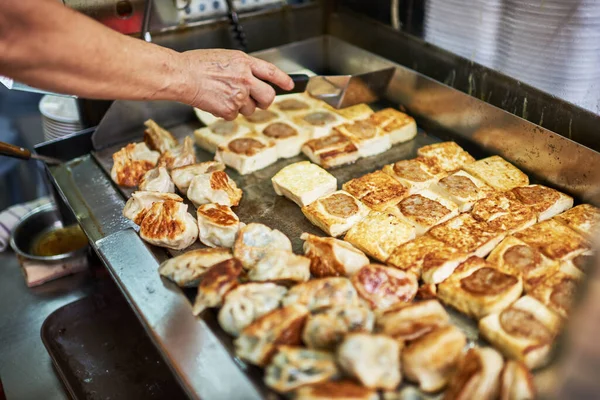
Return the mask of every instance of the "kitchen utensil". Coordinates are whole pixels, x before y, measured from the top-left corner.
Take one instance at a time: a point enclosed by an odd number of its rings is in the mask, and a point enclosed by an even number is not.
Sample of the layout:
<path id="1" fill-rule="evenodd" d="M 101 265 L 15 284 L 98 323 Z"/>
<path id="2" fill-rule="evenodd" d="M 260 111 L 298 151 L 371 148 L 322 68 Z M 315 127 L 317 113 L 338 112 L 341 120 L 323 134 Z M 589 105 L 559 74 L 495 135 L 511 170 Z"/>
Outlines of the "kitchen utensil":
<path id="1" fill-rule="evenodd" d="M 4 142 L 0 142 L 0 155 L 17 158 L 25 160 L 34 159 L 42 161 L 48 164 L 55 165 L 59 164 L 62 162 L 55 158 L 41 155 L 34 153 L 27 149 Z"/>

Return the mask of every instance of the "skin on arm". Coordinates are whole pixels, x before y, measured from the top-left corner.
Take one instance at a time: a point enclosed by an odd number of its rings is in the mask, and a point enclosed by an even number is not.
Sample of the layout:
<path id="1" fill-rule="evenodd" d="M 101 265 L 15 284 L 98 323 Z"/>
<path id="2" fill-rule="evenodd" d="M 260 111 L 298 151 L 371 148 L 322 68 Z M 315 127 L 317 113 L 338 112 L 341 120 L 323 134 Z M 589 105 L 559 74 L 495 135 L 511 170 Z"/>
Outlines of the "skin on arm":
<path id="1" fill-rule="evenodd" d="M 41 89 L 96 99 L 163 100 L 180 101 L 228 119 L 234 119 L 239 112 L 249 116 L 257 107 L 266 108 L 272 102 L 275 94 L 273 88 L 263 81 L 269 81 L 287 90 L 294 86 L 289 76 L 271 64 L 238 51 L 217 49 L 195 50 L 181 53 L 118 33 L 92 19 L 69 8 L 54 0 L 17 1 L 13 0 L 0 0 L 0 74 Z"/>

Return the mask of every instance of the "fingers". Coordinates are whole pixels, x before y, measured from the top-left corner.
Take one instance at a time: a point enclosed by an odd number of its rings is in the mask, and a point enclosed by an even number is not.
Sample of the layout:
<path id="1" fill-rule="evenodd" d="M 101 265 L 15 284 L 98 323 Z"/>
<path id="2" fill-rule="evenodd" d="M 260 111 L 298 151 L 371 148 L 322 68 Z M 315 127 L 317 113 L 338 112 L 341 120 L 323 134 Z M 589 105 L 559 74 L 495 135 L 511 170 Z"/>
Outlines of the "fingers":
<path id="1" fill-rule="evenodd" d="M 251 62 L 251 69 L 254 76 L 264 81 L 268 81 L 280 87 L 285 90 L 290 90 L 295 86 L 292 80 L 289 76 L 274 65 L 268 62 L 250 56 Z"/>
<path id="2" fill-rule="evenodd" d="M 249 116 L 253 114 L 255 112 L 256 108 L 256 104 L 254 100 L 252 98 L 248 97 L 245 102 L 241 107 L 239 110 L 240 113 L 245 116 Z"/>
<path id="3" fill-rule="evenodd" d="M 262 109 L 266 109 L 270 106 L 273 101 L 275 97 L 275 90 L 268 84 L 253 76 L 252 83 L 250 89 L 250 95 L 255 102 L 258 107 Z"/>

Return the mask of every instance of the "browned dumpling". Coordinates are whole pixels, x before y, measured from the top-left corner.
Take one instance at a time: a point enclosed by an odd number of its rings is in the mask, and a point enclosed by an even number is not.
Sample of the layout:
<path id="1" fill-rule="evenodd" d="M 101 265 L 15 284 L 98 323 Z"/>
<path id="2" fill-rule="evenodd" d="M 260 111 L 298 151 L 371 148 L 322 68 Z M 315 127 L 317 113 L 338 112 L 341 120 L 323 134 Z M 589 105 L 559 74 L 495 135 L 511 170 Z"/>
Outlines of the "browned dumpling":
<path id="1" fill-rule="evenodd" d="M 372 332 L 375 319 L 374 313 L 366 307 L 360 306 L 339 306 L 325 309 L 324 311 L 309 316 L 303 331 L 303 342 L 310 348 L 332 350 L 343 338 L 347 333 L 354 332 Z"/>
<path id="2" fill-rule="evenodd" d="M 509 359 L 505 364 L 502 372 L 501 379 L 500 400 L 534 400 L 536 397 L 536 391 L 532 374 L 523 363 Z"/>
<path id="3" fill-rule="evenodd" d="M 503 360 L 501 355 L 497 351 L 489 347 L 480 348 L 476 347 L 468 350 L 460 359 L 454 374 L 444 395 L 443 400 L 469 399 L 488 400 L 492 400 L 497 398 L 499 391 L 499 380 L 503 365 Z"/>
<path id="4" fill-rule="evenodd" d="M 238 188 L 236 183 L 223 171 L 215 171 L 209 173 L 197 175 L 192 179 L 187 192 L 188 199 L 196 206 L 213 203 L 228 206 L 238 206 L 241 200 L 243 194 L 242 190 Z"/>
<path id="5" fill-rule="evenodd" d="M 190 251 L 173 258 L 171 258 L 162 263 L 159 268 L 159 273 L 164 276 L 173 281 L 182 287 L 194 287 L 199 284 L 201 276 L 212 266 L 216 264 L 229 259 L 233 257 L 230 249 L 220 248 L 204 248 Z"/>
<path id="6" fill-rule="evenodd" d="M 128 187 L 136 187 L 145 173 L 155 167 L 161 154 L 150 150 L 145 143 L 131 143 L 113 154 L 113 166 L 111 170 L 111 177 L 114 182 L 121 186 Z"/>
<path id="7" fill-rule="evenodd" d="M 382 333 L 399 340 L 406 341 L 414 340 L 441 327 L 447 326 L 450 322 L 450 318 L 447 312 L 441 304 L 436 300 L 426 300 L 405 305 L 401 305 L 384 311 L 377 315 L 377 330 Z"/>
<path id="8" fill-rule="evenodd" d="M 123 210 L 123 215 L 138 225 L 140 225 L 144 215 L 151 207 L 155 202 L 163 202 L 167 200 L 172 200 L 178 202 L 183 202 L 183 199 L 179 196 L 173 193 L 167 193 L 143 191 L 135 191 L 127 202 Z"/>
<path id="9" fill-rule="evenodd" d="M 209 173 L 217 171 L 225 171 L 225 164 L 215 161 L 207 161 L 205 162 L 197 163 L 175 168 L 171 172 L 171 177 L 174 183 L 182 194 L 186 195 L 191 182 L 195 176 Z"/>
<path id="10" fill-rule="evenodd" d="M 301 304 L 307 307 L 311 310 L 317 310 L 334 306 L 345 306 L 358 305 L 359 301 L 356 290 L 349 279 L 340 277 L 332 277 L 328 278 L 316 279 L 295 286 L 290 289 L 283 301 L 283 306 L 294 304 Z"/>
<path id="11" fill-rule="evenodd" d="M 144 141 L 151 149 L 159 152 L 162 154 L 178 145 L 178 141 L 170 132 L 165 129 L 161 127 L 153 120 L 149 119 L 143 124 L 147 127 L 144 133 Z"/>
<path id="12" fill-rule="evenodd" d="M 233 247 L 234 254 L 242 263 L 245 269 L 252 269 L 267 253 L 273 249 L 292 251 L 291 241 L 284 234 L 277 230 L 268 227 L 262 224 L 254 223 L 250 223 L 240 229 Z"/>
<path id="13" fill-rule="evenodd" d="M 242 264 L 236 258 L 232 258 L 211 266 L 204 274 L 198 287 L 198 291 L 193 308 L 194 315 L 198 315 L 207 308 L 218 307 L 222 305 L 225 295 L 230 291 L 238 286 L 243 272 Z"/>
<path id="14" fill-rule="evenodd" d="M 229 248 L 233 247 L 237 233 L 243 224 L 239 220 L 238 216 L 227 206 L 216 204 L 203 204 L 197 208 L 197 215 L 199 231 L 199 238 L 202 243 L 211 247 L 224 247 Z"/>
<path id="15" fill-rule="evenodd" d="M 141 179 L 139 185 L 139 190 L 145 191 L 171 193 L 175 193 L 175 187 L 172 181 L 166 168 L 162 167 L 157 167 L 146 172 Z"/>
<path id="16" fill-rule="evenodd" d="M 342 380 L 338 381 L 330 381 L 301 387 L 296 392 L 295 400 L 379 400 L 379 396 L 376 390 L 370 389 L 350 380 Z"/>
<path id="17" fill-rule="evenodd" d="M 140 237 L 147 242 L 154 245 L 179 250 L 187 248 L 198 239 L 198 229 L 197 222 L 187 210 L 188 206 L 184 203 L 172 200 L 165 200 L 167 201 L 154 203 L 152 205 L 144 215 L 140 225 Z"/>
<path id="18" fill-rule="evenodd" d="M 369 260 L 364 253 L 347 242 L 333 238 L 315 236 L 304 232 L 301 237 L 304 241 L 304 250 L 305 254 L 311 261 L 310 269 L 313 276 L 317 277 L 338 276 L 345 276 L 350 277 L 361 268 L 369 264 Z"/>
<path id="19" fill-rule="evenodd" d="M 176 168 L 193 164 L 196 162 L 195 152 L 193 139 L 190 137 L 185 137 L 183 144 L 177 146 L 169 149 L 163 153 L 158 162 L 159 166 L 163 166 L 169 170 Z"/>
<path id="20" fill-rule="evenodd" d="M 383 310 L 399 304 L 409 303 L 413 300 L 418 289 L 418 284 L 416 276 L 410 272 L 406 272 L 395 268 L 375 264 L 371 264 L 360 269 L 352 278 L 352 282 L 361 298 L 365 300 L 369 305 L 373 309 Z"/>

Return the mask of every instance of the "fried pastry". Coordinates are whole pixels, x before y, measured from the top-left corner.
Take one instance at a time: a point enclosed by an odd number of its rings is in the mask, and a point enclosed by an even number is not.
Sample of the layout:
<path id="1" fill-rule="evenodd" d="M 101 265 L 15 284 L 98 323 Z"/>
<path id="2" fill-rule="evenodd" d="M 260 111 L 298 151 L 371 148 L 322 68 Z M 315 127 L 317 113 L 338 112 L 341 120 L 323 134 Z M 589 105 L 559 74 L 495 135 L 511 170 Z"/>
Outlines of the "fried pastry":
<path id="1" fill-rule="evenodd" d="M 355 378 L 365 386 L 371 388 L 391 390 L 395 389 L 401 382 L 400 365 L 400 354 L 401 348 L 399 342 L 389 337 L 382 335 L 377 335 L 366 333 L 351 333 L 346 336 L 338 349 L 338 363 L 347 374 Z"/>
<path id="2" fill-rule="evenodd" d="M 360 103 L 355 105 L 339 109 L 331 108 L 331 110 L 346 119 L 351 121 L 364 120 L 370 117 L 374 112 L 368 104 L 364 103 Z"/>
<path id="3" fill-rule="evenodd" d="M 196 163 L 196 159 L 193 139 L 188 136 L 184 138 L 183 143 L 166 151 L 166 152 L 162 154 L 158 161 L 158 165 L 166 168 L 169 170 L 180 167 L 190 165 Z"/>
<path id="4" fill-rule="evenodd" d="M 245 269 L 250 269 L 272 249 L 279 249 L 288 251 L 292 251 L 291 241 L 284 234 L 277 230 L 268 227 L 262 224 L 254 223 L 250 223 L 240 229 L 235 241 L 233 249 L 234 256 L 240 260 Z"/>
<path id="5" fill-rule="evenodd" d="M 296 391 L 295 400 L 379 400 L 379 394 L 375 390 L 367 388 L 350 380 L 341 380 L 339 381 L 333 381 L 318 383 L 319 384 L 305 386 L 300 388 Z"/>
<path id="6" fill-rule="evenodd" d="M 223 163 L 215 161 L 206 161 L 172 169 L 171 172 L 171 177 L 174 183 L 183 195 L 187 195 L 187 192 L 193 178 L 198 175 L 206 174 L 217 171 L 225 171 L 225 166 Z"/>
<path id="7" fill-rule="evenodd" d="M 306 141 L 310 139 L 309 134 L 304 130 L 298 127 L 290 121 L 278 120 L 268 124 L 261 132 L 263 136 L 275 143 L 278 158 L 290 158 L 299 155 L 302 147 Z"/>
<path id="8" fill-rule="evenodd" d="M 436 183 L 431 186 L 431 190 L 456 204 L 459 208 L 459 212 L 466 212 L 470 210 L 475 202 L 488 196 L 495 191 L 482 181 L 464 171 L 459 171 L 441 179 Z"/>
<path id="9" fill-rule="evenodd" d="M 499 399 L 502 400 L 534 400 L 537 396 L 534 382 L 532 374 L 523 363 L 509 359 L 505 364 L 501 376 L 500 394 Z"/>
<path id="10" fill-rule="evenodd" d="M 270 249 L 256 264 L 248 273 L 249 279 L 253 281 L 265 281 L 286 284 L 292 284 L 309 281 L 310 276 L 310 259 L 302 256 L 296 255 L 290 251 L 278 249 Z"/>
<path id="11" fill-rule="evenodd" d="M 442 142 L 421 147 L 417 151 L 418 156 L 431 159 L 438 167 L 447 172 L 453 172 L 459 170 L 462 166 L 471 165 L 475 160 L 473 157 L 455 142 Z"/>
<path id="12" fill-rule="evenodd" d="M 450 317 L 439 301 L 432 299 L 399 306 L 384 311 L 378 314 L 376 322 L 377 330 L 382 333 L 401 341 L 410 341 L 415 340 L 439 328 L 450 324 Z"/>
<path id="13" fill-rule="evenodd" d="M 121 186 L 128 187 L 134 187 L 138 185 L 143 175 L 148 171 L 154 168 L 157 164 L 160 153 L 149 149 L 145 143 L 131 143 L 113 154 L 113 165 L 111 169 L 111 177 L 114 182 Z"/>
<path id="14" fill-rule="evenodd" d="M 469 349 L 460 359 L 458 363 L 456 372 L 451 379 L 448 387 L 443 397 L 444 400 L 474 399 L 481 400 L 492 400 L 496 399 L 499 393 L 499 380 L 503 365 L 503 360 L 501 355 L 495 350 L 489 347 L 475 347 Z"/>
<path id="15" fill-rule="evenodd" d="M 356 306 L 359 302 L 357 291 L 349 279 L 341 277 L 331 277 L 327 278 L 315 279 L 297 285 L 291 288 L 286 296 L 283 300 L 283 305 L 300 304 L 306 306 L 312 311 L 335 306 Z"/>
<path id="16" fill-rule="evenodd" d="M 326 169 L 355 162 L 360 156 L 358 148 L 349 138 L 337 132 L 333 132 L 332 134 L 323 136 L 307 141 L 302 147 L 302 151 L 310 160 Z"/>
<path id="17" fill-rule="evenodd" d="M 278 347 L 284 345 L 288 345 L 293 346 L 300 345 L 302 330 L 309 311 L 306 307 L 298 304 L 293 304 L 272 311 L 262 316 L 242 330 L 240 335 L 234 342 L 236 355 L 246 361 L 252 364 L 264 367 L 270 362 Z"/>
<path id="18" fill-rule="evenodd" d="M 140 191 L 160 192 L 167 193 L 175 193 L 175 187 L 172 181 L 166 168 L 162 167 L 157 167 L 146 172 L 142 177 L 140 181 L 139 187 Z"/>
<path id="19" fill-rule="evenodd" d="M 565 194 L 551 188 L 540 185 L 529 185 L 527 186 L 517 187 L 511 190 L 517 200 L 529 207 L 537 216 L 539 221 L 543 221 L 551 218 L 573 207 L 573 198 Z"/>
<path id="20" fill-rule="evenodd" d="M 480 179 L 488 185 L 497 190 L 502 191 L 507 191 L 517 187 L 525 186 L 529 184 L 529 179 L 527 175 L 511 164 L 499 156 L 493 156 L 465 165 L 462 168 L 470 174 Z"/>
<path id="21" fill-rule="evenodd" d="M 393 178 L 381 171 L 376 171 L 357 178 L 353 179 L 343 184 L 342 188 L 360 200 L 366 205 L 372 209 L 378 211 L 382 211 L 398 203 L 404 198 L 408 196 L 408 189 Z"/>
<path id="22" fill-rule="evenodd" d="M 390 139 L 390 135 L 381 129 L 376 125 L 366 118 L 362 120 L 356 120 L 355 122 L 342 124 L 334 128 L 334 131 L 340 133 L 350 139 L 357 147 L 360 157 L 367 157 L 382 153 L 390 149 L 392 145 Z"/>
<path id="23" fill-rule="evenodd" d="M 225 144 L 219 146 L 215 155 L 215 160 L 222 162 L 226 165 L 238 171 L 240 174 L 245 175 L 264 168 L 274 163 L 277 159 L 277 150 L 273 142 L 255 134 L 249 134 L 234 139 Z"/>
<path id="24" fill-rule="evenodd" d="M 522 231 L 515 233 L 515 237 L 525 242 L 538 250 L 551 259 L 559 261 L 571 259 L 583 253 L 589 249 L 589 244 L 586 239 L 566 226 L 552 219 L 539 223 Z"/>
<path id="25" fill-rule="evenodd" d="M 177 140 L 170 132 L 165 129 L 160 127 L 154 120 L 150 119 L 144 122 L 146 129 L 144 133 L 144 141 L 150 149 L 157 151 L 162 154 L 171 149 L 175 147 L 179 144 Z"/>
<path id="26" fill-rule="evenodd" d="M 286 393 L 303 386 L 327 381 L 339 373 L 336 365 L 334 356 L 331 353 L 298 347 L 286 346 L 280 346 L 277 353 L 273 358 L 265 370 L 265 384 L 269 387 L 280 393 Z"/>
<path id="27" fill-rule="evenodd" d="M 411 342 L 402 350 L 402 366 L 404 375 L 407 380 L 418 383 L 419 387 L 423 392 L 430 393 L 438 391 L 446 386 L 466 344 L 466 337 L 462 331 L 453 325 L 448 325 L 436 329 Z"/>
<path id="28" fill-rule="evenodd" d="M 333 127 L 345 122 L 346 120 L 336 113 L 325 109 L 316 108 L 306 113 L 303 113 L 293 117 L 292 121 L 306 131 L 312 139 L 317 139 L 329 135 Z"/>
<path id="29" fill-rule="evenodd" d="M 474 318 L 479 319 L 489 314 L 503 310 L 519 298 L 522 292 L 522 282 L 520 278 L 499 271 L 480 257 L 471 257 L 457 267 L 451 276 L 438 285 L 438 298 L 444 303 L 453 307 L 463 313 Z"/>
<path id="30" fill-rule="evenodd" d="M 410 272 L 406 272 L 395 268 L 374 264 L 370 264 L 360 269 L 351 279 L 360 297 L 374 310 L 383 310 L 399 304 L 410 303 L 414 298 L 418 289 L 418 282 L 416 276 Z"/>
<path id="31" fill-rule="evenodd" d="M 247 283 L 238 286 L 226 294 L 224 300 L 223 305 L 219 311 L 218 316 L 219 325 L 229 334 L 235 337 L 239 336 L 240 332 L 246 327 L 262 316 L 280 307 L 282 298 L 287 292 L 287 288 L 271 283 Z"/>
<path id="32" fill-rule="evenodd" d="M 168 259 L 159 266 L 159 274 L 174 282 L 181 287 L 197 287 L 203 274 L 212 266 L 221 262 L 232 258 L 233 256 L 230 249 L 220 248 L 204 248 L 202 249 L 192 250 L 173 258 Z"/>
<path id="33" fill-rule="evenodd" d="M 402 160 L 392 164 L 384 166 L 382 171 L 395 179 L 408 189 L 407 194 L 411 195 L 420 191 L 428 188 L 438 180 L 445 172 L 435 165 L 432 160 L 424 157 L 420 157 L 410 160 Z"/>
<path id="34" fill-rule="evenodd" d="M 600 220 L 600 209 L 588 204 L 581 204 L 555 217 L 556 220 L 574 230 L 578 233 L 589 239 L 593 236 Z"/>
<path id="35" fill-rule="evenodd" d="M 559 332 L 561 324 L 561 319 L 543 304 L 531 296 L 523 296 L 507 308 L 497 313 L 490 314 L 479 321 L 479 332 L 484 338 L 508 358 L 514 359 L 524 362 L 529 368 L 534 369 L 546 365 L 550 359 L 550 351 L 555 337 Z"/>
<path id="36" fill-rule="evenodd" d="M 303 232 L 301 239 L 305 241 L 303 247 L 306 257 L 310 258 L 310 272 L 314 277 L 345 276 L 349 277 L 353 275 L 361 268 L 369 264 L 369 260 L 364 253 L 345 241 L 326 237 L 320 237 Z"/>
<path id="37" fill-rule="evenodd" d="M 366 217 L 356 224 L 349 230 L 344 239 L 362 251 L 381 262 L 385 262 L 396 247 L 414 238 L 415 236 L 415 228 L 409 224 L 401 220 L 392 214 L 374 211 L 371 211 Z"/>
<path id="38" fill-rule="evenodd" d="M 574 297 L 582 275 L 579 271 L 567 270 L 563 268 L 539 283 L 529 294 L 538 300 L 557 314 L 563 318 L 567 318 L 574 300 Z"/>
<path id="39" fill-rule="evenodd" d="M 227 293 L 237 287 L 244 272 L 241 263 L 236 258 L 230 258 L 214 265 L 208 268 L 202 276 L 198 289 L 192 311 L 193 315 L 197 316 L 208 308 L 220 307 Z"/>
<path id="40" fill-rule="evenodd" d="M 408 141 L 414 138 L 417 133 L 417 127 L 415 119 L 393 108 L 387 108 L 374 113 L 370 116 L 370 120 L 384 131 L 390 135 L 390 140 L 392 145 Z"/>
<path id="41" fill-rule="evenodd" d="M 335 237 L 341 236 L 357 223 L 366 217 L 370 211 L 365 205 L 349 193 L 341 190 L 321 197 L 309 205 L 302 208 L 303 214 L 316 226 L 329 235 Z"/>
<path id="42" fill-rule="evenodd" d="M 375 317 L 372 311 L 365 307 L 361 306 L 338 306 L 329 308 L 323 311 L 308 317 L 303 332 L 303 342 L 310 348 L 329 350 L 333 350 L 342 340 L 346 334 L 353 332 L 371 332 L 373 329 Z"/>
<path id="43" fill-rule="evenodd" d="M 219 247 L 232 248 L 234 244 L 236 236 L 241 226 L 238 216 L 232 211 L 230 207 L 217 204 L 205 204 L 198 207 L 197 212 L 197 217 L 199 232 L 199 238 L 202 243 L 210 247 Z"/>
<path id="44" fill-rule="evenodd" d="M 178 250 L 185 249 L 195 242 L 198 238 L 198 227 L 197 222 L 187 210 L 189 206 L 179 201 L 167 200 L 163 202 L 153 203 L 151 207 L 145 212 L 141 220 L 139 233 L 142 239 L 151 244 L 162 247 Z"/>
<path id="45" fill-rule="evenodd" d="M 236 138 L 246 135 L 250 132 L 250 128 L 240 123 L 240 119 L 239 118 L 233 121 L 217 120 L 203 128 L 194 131 L 195 143 L 200 147 L 214 154 L 219 146 L 225 145 L 230 141 Z"/>
<path id="46" fill-rule="evenodd" d="M 138 225 L 140 225 L 144 215 L 151 207 L 155 202 L 163 202 L 167 200 L 170 200 L 178 202 L 183 202 L 183 199 L 179 196 L 173 193 L 152 192 L 144 191 L 135 191 L 125 205 L 123 211 L 123 215 Z"/>
<path id="47" fill-rule="evenodd" d="M 188 189 L 187 194 L 188 199 L 197 207 L 203 204 L 215 203 L 225 206 L 238 206 L 241 200 L 243 194 L 242 190 L 238 188 L 235 182 L 223 171 L 215 171 L 209 173 L 198 175 L 193 178 Z"/>
<path id="48" fill-rule="evenodd" d="M 480 221 L 484 221 L 494 230 L 511 234 L 524 229 L 536 223 L 537 219 L 536 215 L 534 211 L 517 200 L 515 195 L 511 192 L 506 193 L 498 192 L 491 195 L 474 203 L 470 214 L 476 219 Z"/>
<path id="49" fill-rule="evenodd" d="M 319 166 L 308 161 L 301 161 L 287 166 L 281 169 L 271 180 L 275 191 L 278 195 L 287 197 L 301 207 L 305 207 L 321 197 L 334 192 L 337 187 L 337 179 L 332 175 Z"/>

